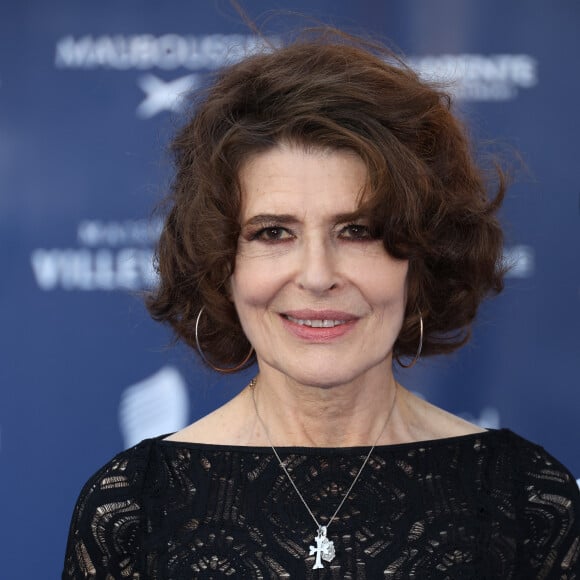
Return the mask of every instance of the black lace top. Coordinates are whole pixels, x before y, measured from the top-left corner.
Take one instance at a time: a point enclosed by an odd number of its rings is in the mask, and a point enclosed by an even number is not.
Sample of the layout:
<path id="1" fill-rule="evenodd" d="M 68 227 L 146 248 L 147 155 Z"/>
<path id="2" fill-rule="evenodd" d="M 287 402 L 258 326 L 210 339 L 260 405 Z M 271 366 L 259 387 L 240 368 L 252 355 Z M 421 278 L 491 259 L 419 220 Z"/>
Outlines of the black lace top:
<path id="1" fill-rule="evenodd" d="M 580 501 L 577 484 L 567 470 L 542 449 L 505 429 L 449 439 L 377 447 L 347 500 L 327 531 L 337 555 L 321 569 L 313 569 L 316 553 L 309 555 L 317 528 L 269 448 L 234 447 L 147 440 L 117 456 L 90 479 L 80 495 L 72 520 L 63 579 L 205 579 L 232 578 L 255 579 L 285 578 L 308 579 L 480 579 L 580 579 Z M 328 522 L 370 449 L 356 448 L 280 448 L 280 455 L 320 524 Z"/>

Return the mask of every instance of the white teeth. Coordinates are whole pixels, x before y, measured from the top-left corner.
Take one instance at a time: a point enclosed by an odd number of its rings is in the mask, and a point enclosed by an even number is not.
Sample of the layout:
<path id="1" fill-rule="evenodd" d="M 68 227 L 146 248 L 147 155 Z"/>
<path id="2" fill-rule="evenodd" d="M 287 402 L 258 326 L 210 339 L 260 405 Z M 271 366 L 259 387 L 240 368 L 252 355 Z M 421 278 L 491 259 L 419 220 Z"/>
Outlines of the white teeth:
<path id="1" fill-rule="evenodd" d="M 316 328 L 331 328 L 340 325 L 345 324 L 346 321 L 342 320 L 331 320 L 323 319 L 319 320 L 301 319 L 297 319 L 287 315 L 287 319 L 293 322 L 298 324 Z"/>

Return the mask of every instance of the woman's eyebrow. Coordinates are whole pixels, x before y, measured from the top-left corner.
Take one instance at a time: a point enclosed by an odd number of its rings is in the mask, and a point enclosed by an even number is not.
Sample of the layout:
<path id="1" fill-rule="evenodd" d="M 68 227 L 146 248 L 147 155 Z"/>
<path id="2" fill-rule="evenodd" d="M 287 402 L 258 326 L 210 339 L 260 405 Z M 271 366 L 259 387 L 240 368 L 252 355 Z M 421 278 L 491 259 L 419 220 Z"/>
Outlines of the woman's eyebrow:
<path id="1" fill-rule="evenodd" d="M 333 217 L 334 223 L 339 224 L 355 221 L 363 219 L 368 216 L 360 211 L 354 211 L 352 212 L 337 214 Z"/>
<path id="2" fill-rule="evenodd" d="M 287 225 L 294 224 L 300 221 L 299 217 L 289 214 L 257 214 L 244 222 L 244 226 L 261 226 L 274 223 L 282 225 Z M 336 214 L 331 217 L 330 221 L 335 224 L 341 224 L 351 221 L 355 221 L 366 218 L 364 212 L 356 211 Z"/>
<path id="3" fill-rule="evenodd" d="M 245 221 L 244 226 L 258 226 L 266 224 L 270 224 L 274 223 L 284 225 L 295 223 L 299 221 L 297 217 L 289 214 L 259 214 L 252 217 Z"/>

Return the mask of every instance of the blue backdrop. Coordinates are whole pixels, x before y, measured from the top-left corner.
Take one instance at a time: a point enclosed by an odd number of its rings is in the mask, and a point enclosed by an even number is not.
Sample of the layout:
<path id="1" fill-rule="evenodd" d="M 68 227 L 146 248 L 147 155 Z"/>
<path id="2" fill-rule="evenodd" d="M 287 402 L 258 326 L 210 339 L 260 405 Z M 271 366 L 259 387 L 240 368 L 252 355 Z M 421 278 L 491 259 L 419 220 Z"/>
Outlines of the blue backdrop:
<path id="1" fill-rule="evenodd" d="M 225 379 L 204 370 L 185 348 L 168 349 L 168 332 L 148 319 L 139 295 L 153 280 L 150 255 L 159 227 L 150 211 L 165 190 L 171 173 L 164 147 L 180 119 L 181 94 L 203 82 L 204 74 L 254 48 L 257 42 L 226 1 L 136 0 L 90 2 L 29 0 L 4 4 L 0 10 L 0 242 L 3 270 L 0 299 L 0 576 L 9 580 L 59 577 L 71 511 L 82 484 L 96 468 L 121 449 L 146 436 L 175 430 L 217 406 L 240 388 L 251 374 Z M 482 308 L 471 344 L 452 357 L 422 363 L 411 371 L 399 372 L 401 381 L 438 405 L 490 427 L 507 426 L 549 449 L 580 478 L 578 444 L 580 397 L 579 145 L 580 117 L 578 113 L 580 36 L 580 4 L 574 0 L 517 2 L 465 0 L 245 1 L 243 6 L 260 22 L 267 9 L 292 9 L 325 21 L 386 38 L 403 50 L 422 73 L 452 80 L 458 106 L 478 137 L 495 139 L 520 152 L 528 170 L 519 171 L 503 212 L 507 233 L 506 255 L 515 262 L 505 293 Z M 264 25 L 269 34 L 301 24 L 299 19 L 285 14 Z"/>

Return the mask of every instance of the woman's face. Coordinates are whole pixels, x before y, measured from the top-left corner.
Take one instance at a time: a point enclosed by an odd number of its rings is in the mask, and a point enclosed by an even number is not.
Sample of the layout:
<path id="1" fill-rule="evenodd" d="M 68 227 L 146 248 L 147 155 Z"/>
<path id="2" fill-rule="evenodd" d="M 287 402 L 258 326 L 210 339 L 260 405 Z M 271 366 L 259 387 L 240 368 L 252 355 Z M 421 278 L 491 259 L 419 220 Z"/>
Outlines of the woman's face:
<path id="1" fill-rule="evenodd" d="M 253 157 L 241 168 L 240 177 L 242 192 L 241 231 L 234 273 L 231 279 L 231 294 L 245 333 L 255 350 L 261 371 L 275 370 L 302 384 L 325 386 L 340 385 L 363 377 L 370 372 L 390 372 L 392 348 L 402 326 L 406 297 L 407 261 L 396 260 L 387 254 L 380 240 L 371 239 L 365 219 L 352 220 L 349 215 L 356 211 L 367 177 L 366 167 L 358 156 L 347 151 L 307 150 L 299 146 L 283 145 Z"/>

